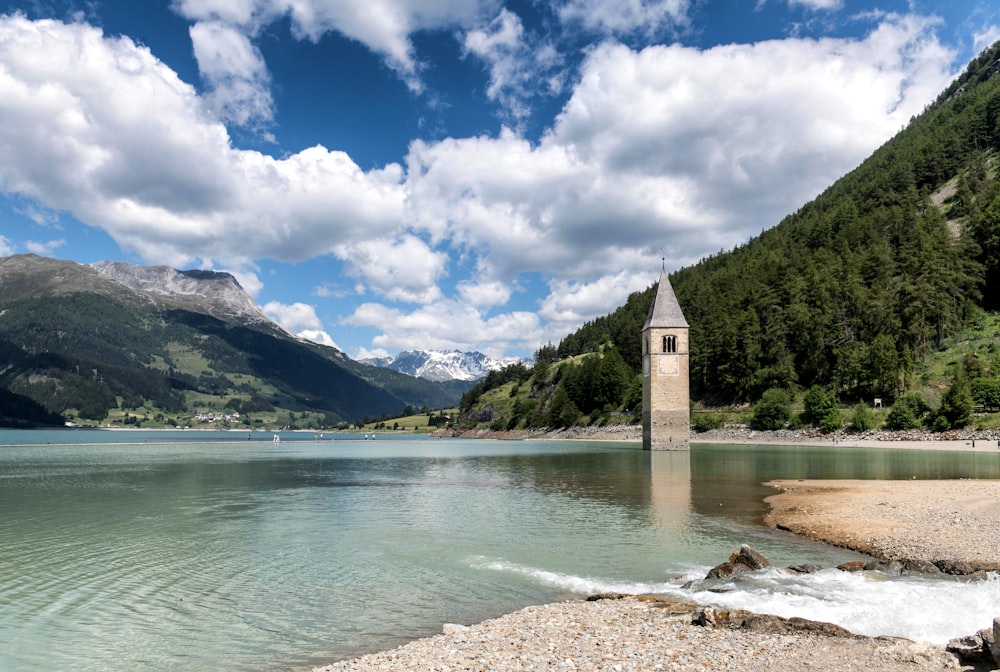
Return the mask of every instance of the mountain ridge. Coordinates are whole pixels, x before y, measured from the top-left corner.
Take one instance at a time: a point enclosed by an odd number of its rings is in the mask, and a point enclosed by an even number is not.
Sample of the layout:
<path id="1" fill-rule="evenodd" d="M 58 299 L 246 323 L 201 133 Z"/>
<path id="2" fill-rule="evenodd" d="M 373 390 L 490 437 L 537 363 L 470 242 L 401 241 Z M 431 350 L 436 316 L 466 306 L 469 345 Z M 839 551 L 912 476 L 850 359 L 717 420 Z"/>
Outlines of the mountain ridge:
<path id="1" fill-rule="evenodd" d="M 465 352 L 455 349 L 450 351 L 436 350 L 415 350 L 403 351 L 395 356 L 362 359 L 357 361 L 362 363 L 394 370 L 409 375 L 437 382 L 442 382 L 454 380 L 470 382 L 484 378 L 487 374 L 523 360 L 519 358 L 509 358 L 495 359 L 477 351 Z"/>
<path id="2" fill-rule="evenodd" d="M 459 385 L 438 383 L 356 363 L 339 350 L 291 336 L 263 314 L 230 274 L 138 266 L 117 262 L 89 265 L 31 255 L 0 256 L 0 388 L 7 391 L 5 406 L 29 409 L 34 419 L 59 416 L 88 424 L 113 424 L 141 418 L 174 426 L 186 425 L 201 411 L 235 411 L 247 422 L 307 428 L 324 427 L 374 417 L 389 417 L 408 406 L 441 408 L 455 403 L 465 389 Z M 13 425 L 22 419 L 0 413 L 0 422 Z"/>

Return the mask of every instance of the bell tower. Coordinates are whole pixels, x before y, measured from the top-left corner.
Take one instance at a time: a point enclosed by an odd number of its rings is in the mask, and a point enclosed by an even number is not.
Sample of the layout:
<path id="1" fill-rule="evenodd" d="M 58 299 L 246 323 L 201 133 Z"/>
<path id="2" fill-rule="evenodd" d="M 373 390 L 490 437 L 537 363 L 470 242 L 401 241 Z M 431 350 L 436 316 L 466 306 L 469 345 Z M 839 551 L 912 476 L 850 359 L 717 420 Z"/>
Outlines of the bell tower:
<path id="1" fill-rule="evenodd" d="M 642 400 L 643 450 L 688 450 L 690 441 L 689 340 L 689 328 L 669 281 L 664 263 L 656 293 L 641 333 L 643 377 Z"/>

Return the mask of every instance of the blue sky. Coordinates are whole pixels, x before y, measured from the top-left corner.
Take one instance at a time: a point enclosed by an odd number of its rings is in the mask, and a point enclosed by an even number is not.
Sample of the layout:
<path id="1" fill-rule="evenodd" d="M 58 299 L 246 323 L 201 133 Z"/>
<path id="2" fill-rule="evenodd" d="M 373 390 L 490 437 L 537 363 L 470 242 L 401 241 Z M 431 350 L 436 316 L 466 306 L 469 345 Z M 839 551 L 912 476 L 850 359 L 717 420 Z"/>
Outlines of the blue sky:
<path id="1" fill-rule="evenodd" d="M 858 164 L 929 104 L 972 57 L 1000 38 L 1000 9 L 995 2 L 900 0 L 518 0 L 0 0 L 0 255 L 31 252 L 86 263 L 107 260 L 231 271 L 271 317 L 293 333 L 338 347 L 353 357 L 420 349 L 479 350 L 492 356 L 524 356 L 621 305 L 629 294 L 655 282 L 664 256 L 669 271 L 691 264 L 773 226 Z"/>

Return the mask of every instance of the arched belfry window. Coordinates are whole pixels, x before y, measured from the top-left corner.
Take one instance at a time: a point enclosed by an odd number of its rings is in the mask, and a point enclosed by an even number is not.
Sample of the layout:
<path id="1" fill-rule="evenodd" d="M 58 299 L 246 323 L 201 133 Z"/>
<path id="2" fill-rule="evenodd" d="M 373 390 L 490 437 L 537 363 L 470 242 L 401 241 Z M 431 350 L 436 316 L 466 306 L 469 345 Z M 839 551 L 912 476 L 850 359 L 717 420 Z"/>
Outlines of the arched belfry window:
<path id="1" fill-rule="evenodd" d="M 662 352 L 666 353 L 667 351 L 668 353 L 668 338 L 667 336 L 663 336 L 662 341 Z"/>
<path id="2" fill-rule="evenodd" d="M 663 336 L 663 353 L 677 353 L 677 336 Z"/>

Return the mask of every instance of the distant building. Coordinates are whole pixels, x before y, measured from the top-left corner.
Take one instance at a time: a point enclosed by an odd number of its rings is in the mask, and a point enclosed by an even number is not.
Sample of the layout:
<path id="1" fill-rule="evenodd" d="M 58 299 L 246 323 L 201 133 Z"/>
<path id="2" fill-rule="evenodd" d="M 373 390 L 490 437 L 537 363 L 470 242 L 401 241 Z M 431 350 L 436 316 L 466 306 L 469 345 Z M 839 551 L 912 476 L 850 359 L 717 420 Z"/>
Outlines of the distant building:
<path id="1" fill-rule="evenodd" d="M 643 400 L 643 450 L 688 450 L 690 442 L 689 338 L 689 328 L 663 267 L 655 296 L 642 330 Z"/>

